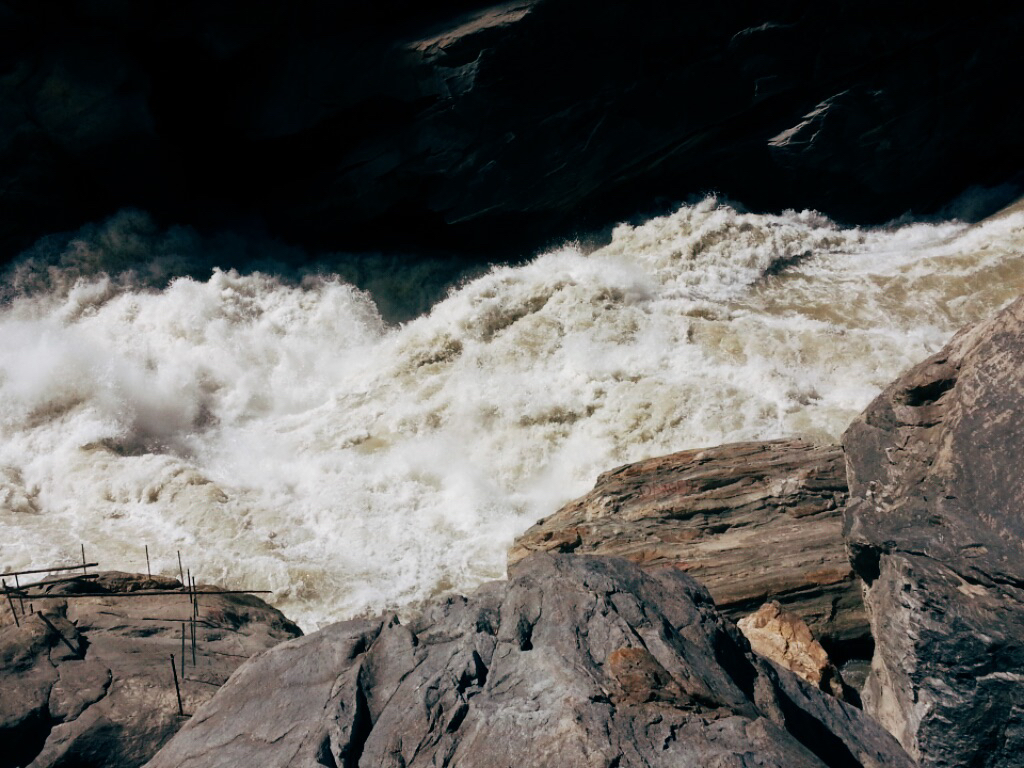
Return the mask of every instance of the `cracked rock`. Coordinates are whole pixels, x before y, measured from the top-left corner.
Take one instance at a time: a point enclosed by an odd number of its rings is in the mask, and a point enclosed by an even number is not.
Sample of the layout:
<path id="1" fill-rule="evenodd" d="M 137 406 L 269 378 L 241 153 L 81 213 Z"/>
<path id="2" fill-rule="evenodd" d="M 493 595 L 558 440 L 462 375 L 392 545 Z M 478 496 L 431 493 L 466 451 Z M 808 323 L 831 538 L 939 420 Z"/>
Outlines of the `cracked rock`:
<path id="1" fill-rule="evenodd" d="M 181 725 L 170 662 L 174 654 L 185 713 L 190 715 L 211 697 L 245 659 L 299 633 L 298 628 L 258 598 L 246 595 L 200 595 L 195 663 L 191 654 L 191 632 L 189 628 L 184 668 L 181 657 L 181 628 L 193 610 L 187 595 L 124 598 L 116 594 L 146 589 L 181 588 L 176 580 L 111 572 L 100 574 L 97 580 L 48 586 L 49 594 L 105 593 L 97 597 L 36 599 L 33 607 L 43 613 L 44 619 L 27 610 L 17 627 L 8 610 L 0 618 L 0 768 L 30 765 L 34 768 L 132 768 L 146 762 Z"/>
<path id="2" fill-rule="evenodd" d="M 865 594 L 877 647 L 864 694 L 865 708 L 889 728 L 922 766 L 974 766 L 981 768 L 1024 766 L 1024 504 L 1024 487 L 1019 480 L 1024 461 L 1024 300 L 1018 300 L 991 319 L 959 333 L 944 350 L 921 363 L 885 390 L 844 434 L 851 493 L 845 524 L 853 564 L 868 586 Z"/>

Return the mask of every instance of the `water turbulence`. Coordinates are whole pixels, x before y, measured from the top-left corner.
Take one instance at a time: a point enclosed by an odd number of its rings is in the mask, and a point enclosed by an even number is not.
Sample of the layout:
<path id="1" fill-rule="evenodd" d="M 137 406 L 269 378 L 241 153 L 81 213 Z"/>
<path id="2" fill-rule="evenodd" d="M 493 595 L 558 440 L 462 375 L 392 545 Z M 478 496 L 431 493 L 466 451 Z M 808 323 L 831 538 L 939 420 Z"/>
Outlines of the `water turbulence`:
<path id="1" fill-rule="evenodd" d="M 818 214 L 747 215 L 709 198 L 637 227 L 619 226 L 608 245 L 587 254 L 571 244 L 515 267 L 498 267 L 455 288 L 428 312 L 400 326 L 384 323 L 371 296 L 330 275 L 296 280 L 218 270 L 201 279 L 140 272 L 138 253 L 123 265 L 117 219 L 97 235 L 63 242 L 58 259 L 28 256 L 8 270 L 0 321 L 0 528 L 8 567 L 68 559 L 84 541 L 88 554 L 111 567 L 144 568 L 143 544 L 148 542 L 157 570 L 176 574 L 179 548 L 202 580 L 274 589 L 276 604 L 307 627 L 388 607 L 407 608 L 440 591 L 466 588 L 504 574 L 506 549 L 517 532 L 590 487 L 598 473 L 625 462 L 705 444 L 797 434 L 833 440 L 885 383 L 938 348 L 959 328 L 990 313 L 1024 291 L 1024 213 L 1011 211 L 978 224 L 916 223 L 877 229 L 840 228 Z"/>

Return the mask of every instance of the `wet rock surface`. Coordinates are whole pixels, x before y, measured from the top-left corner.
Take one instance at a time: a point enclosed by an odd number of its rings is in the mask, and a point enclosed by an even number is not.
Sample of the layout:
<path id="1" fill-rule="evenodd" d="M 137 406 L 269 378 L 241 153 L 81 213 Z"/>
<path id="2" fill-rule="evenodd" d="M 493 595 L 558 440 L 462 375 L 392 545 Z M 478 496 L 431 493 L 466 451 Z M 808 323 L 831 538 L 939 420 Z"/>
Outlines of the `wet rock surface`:
<path id="1" fill-rule="evenodd" d="M 111 596 L 32 600 L 25 613 L 16 624 L 6 603 L 0 618 L 0 764 L 6 768 L 18 766 L 84 768 L 141 766 L 186 721 L 179 714 L 170 660 L 174 654 L 185 715 L 190 715 L 209 699 L 239 665 L 253 655 L 300 634 L 297 627 L 256 597 L 245 595 L 202 595 L 200 590 L 194 662 L 192 656 L 191 625 L 186 625 L 186 660 L 182 667 L 182 625 L 193 614 L 189 595 L 124 597 L 124 593 L 181 587 L 175 579 L 108 572 L 91 581 L 51 586 L 50 594 L 101 592 Z"/>
<path id="2" fill-rule="evenodd" d="M 613 555 L 633 560 L 648 568 L 668 567 L 686 571 L 708 588 L 720 609 L 735 620 L 754 611 L 771 598 L 806 621 L 813 634 L 842 657 L 870 651 L 870 635 L 861 597 L 861 586 L 850 565 L 842 536 L 842 508 L 846 498 L 846 471 L 841 449 L 796 439 L 732 444 L 711 448 L 685 451 L 624 466 L 600 475 L 593 490 L 532 527 L 513 543 L 508 560 L 513 563 L 536 551 Z"/>
<path id="3" fill-rule="evenodd" d="M 167 221 L 247 227 L 262 221 L 274 234 L 308 246 L 379 248 L 394 240 L 493 253 L 505 244 L 520 250 L 580 230 L 590 231 L 668 199 L 716 190 L 760 208 L 814 207 L 842 218 L 868 222 L 937 208 L 969 185 L 1002 182 L 1024 168 L 1024 101 L 1016 72 L 1024 10 L 1002 1 L 928 7 L 872 1 L 693 4 L 668 5 L 648 0 L 626 4 L 552 0 L 341 3 L 256 0 L 201 3 L 4 0 L 0 5 L 0 256 L 7 258 L 38 236 L 138 205 Z"/>
<path id="4" fill-rule="evenodd" d="M 911 766 L 911 762 L 892 737 L 859 712 L 753 655 L 740 633 L 716 611 L 708 593 L 684 573 L 667 571 L 653 575 L 622 559 L 537 554 L 513 567 L 509 581 L 489 584 L 471 596 L 442 599 L 406 625 L 391 617 L 345 622 L 282 645 L 248 662 L 149 763 L 150 768 L 205 766 L 442 766 L 679 766 Z"/>
<path id="5" fill-rule="evenodd" d="M 1024 462 L 1024 301 L 1018 300 L 992 319 L 959 333 L 945 349 L 917 366 L 884 391 L 842 438 L 849 458 L 851 497 L 846 514 L 847 535 L 855 568 L 868 585 L 866 600 L 877 645 L 864 696 L 866 709 L 888 727 L 923 766 L 1024 766 L 1024 491 L 1019 474 Z"/>

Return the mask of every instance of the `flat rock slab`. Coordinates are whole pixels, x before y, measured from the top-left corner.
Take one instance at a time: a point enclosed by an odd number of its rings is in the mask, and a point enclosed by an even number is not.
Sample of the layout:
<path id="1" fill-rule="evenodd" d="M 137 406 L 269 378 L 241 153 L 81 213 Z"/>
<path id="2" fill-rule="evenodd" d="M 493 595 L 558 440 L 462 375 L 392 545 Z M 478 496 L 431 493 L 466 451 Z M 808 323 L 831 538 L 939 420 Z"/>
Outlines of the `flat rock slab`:
<path id="1" fill-rule="evenodd" d="M 453 597 L 435 603 L 406 626 L 392 616 L 341 623 L 276 648 L 249 661 L 149 763 L 149 768 L 208 768 L 249 765 L 271 768 L 458 766 L 462 768 L 503 768 L 513 766 L 682 766 L 911 766 L 909 759 L 889 733 L 861 713 L 752 654 L 739 631 L 716 610 L 706 589 L 678 570 L 651 574 L 620 558 L 537 554 L 512 567 L 509 581 L 487 584 L 470 597 Z"/>
<path id="2" fill-rule="evenodd" d="M 670 567 L 686 571 L 708 588 L 719 607 L 735 620 L 756 610 L 766 601 L 774 600 L 806 621 L 815 636 L 833 649 L 844 644 L 862 647 L 870 642 L 868 622 L 863 608 L 860 583 L 852 571 L 842 537 L 842 508 L 846 499 L 846 471 L 841 449 L 795 439 L 739 443 L 678 453 L 627 465 L 600 475 L 592 491 L 534 525 L 514 542 L 508 558 L 511 564 L 536 551 L 567 552 L 621 556 L 651 568 Z"/>
<path id="3" fill-rule="evenodd" d="M 144 590 L 181 588 L 176 580 L 110 572 L 95 580 L 51 586 L 48 593 L 67 596 L 60 599 L 35 599 L 26 613 L 16 625 L 7 604 L 0 620 L 0 766 L 127 768 L 143 764 L 250 656 L 302 633 L 280 613 L 252 595 L 201 594 L 214 587 L 199 587 L 195 658 L 192 654 L 191 601 L 187 593 L 141 597 L 130 594 Z M 180 717 L 170 657 L 174 655 L 185 718 Z M 83 592 L 108 594 L 100 597 L 71 597 Z M 181 659 L 183 626 L 186 638 L 184 666 Z"/>
<path id="4" fill-rule="evenodd" d="M 851 496 L 845 523 L 855 567 L 869 586 L 866 599 L 877 645 L 864 697 L 865 707 L 890 729 L 923 766 L 1024 766 L 1024 486 L 1021 482 L 1024 454 L 1024 300 L 1018 300 L 992 319 L 958 334 L 945 349 L 917 366 L 885 390 L 844 434 L 843 443 L 848 455 Z"/>

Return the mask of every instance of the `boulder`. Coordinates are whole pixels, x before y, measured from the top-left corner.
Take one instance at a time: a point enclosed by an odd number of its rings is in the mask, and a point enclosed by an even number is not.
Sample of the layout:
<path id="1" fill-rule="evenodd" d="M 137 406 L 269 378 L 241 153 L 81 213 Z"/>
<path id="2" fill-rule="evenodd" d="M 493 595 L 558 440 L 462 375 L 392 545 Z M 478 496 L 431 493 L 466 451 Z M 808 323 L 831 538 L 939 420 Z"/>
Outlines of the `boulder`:
<path id="1" fill-rule="evenodd" d="M 708 588 L 720 609 L 735 620 L 758 609 L 766 600 L 775 600 L 807 622 L 815 636 L 840 658 L 870 653 L 870 637 L 859 581 L 853 574 L 842 537 L 842 508 L 846 498 L 845 466 L 841 448 L 794 439 L 743 443 L 680 452 L 627 465 L 600 475 L 592 491 L 534 525 L 514 542 L 508 558 L 512 564 L 535 550 L 622 556 L 649 568 L 670 567 L 688 572 Z"/>
<path id="2" fill-rule="evenodd" d="M 844 523 L 854 566 L 868 586 L 865 597 L 877 645 L 863 698 L 867 709 L 894 734 L 922 766 L 1024 766 L 1024 486 L 1020 481 L 1024 458 L 1024 300 L 1018 300 L 991 319 L 959 333 L 945 349 L 915 367 L 886 389 L 850 427 L 842 439 L 848 456 L 851 496 Z"/>
<path id="3" fill-rule="evenodd" d="M 340 623 L 251 659 L 148 764 L 150 768 L 188 768 L 248 765 L 272 767 L 449 766 L 492 768 L 512 766 L 746 766 L 912 766 L 895 740 L 866 716 L 753 655 L 740 633 L 717 612 L 707 592 L 684 573 L 668 571 L 653 575 L 622 559 L 538 554 L 512 567 L 508 582 L 487 584 L 473 595 L 439 600 L 406 625 L 393 616 Z"/>
<path id="4" fill-rule="evenodd" d="M 822 646 L 814 638 L 805 622 L 793 613 L 783 610 L 777 601 L 770 601 L 755 612 L 738 620 L 737 626 L 749 642 L 754 652 L 788 669 L 801 678 L 820 689 L 839 697 L 844 697 L 842 682 L 836 669 Z"/>
<path id="5" fill-rule="evenodd" d="M 192 654 L 191 603 L 188 593 L 170 596 L 132 596 L 142 590 L 181 588 L 177 580 L 107 571 L 94 580 L 53 585 L 47 589 L 48 598 L 33 597 L 22 615 L 20 601 L 14 600 L 21 626 L 16 624 L 7 604 L 0 619 L 0 767 L 11 768 L 30 765 L 34 768 L 129 768 L 143 764 L 229 677 L 246 658 L 302 633 L 276 610 L 252 595 L 202 595 L 213 587 L 199 587 L 195 658 Z M 173 655 L 185 717 L 180 716 L 171 665 Z M 187 635 L 184 661 L 181 653 L 183 627 Z M 69 597 L 87 592 L 98 597 Z"/>
<path id="6" fill-rule="evenodd" d="M 1016 72 L 1024 9 L 998 2 L 920 7 L 866 0 L 667 4 L 653 0 L 618 3 L 548 0 L 338 3 L 327 0 L 222 0 L 216 3 L 126 2 L 4 0 L 0 7 L 0 257 L 10 256 L 37 236 L 137 205 L 166 221 L 239 226 L 261 219 L 274 234 L 308 246 L 379 248 L 388 244 L 453 247 L 490 257 L 504 247 L 520 250 L 651 208 L 662 195 L 675 201 L 714 189 L 759 208 L 814 207 L 841 218 L 876 221 L 939 207 L 970 185 L 1003 182 L 1024 168 L 1024 101 Z"/>

